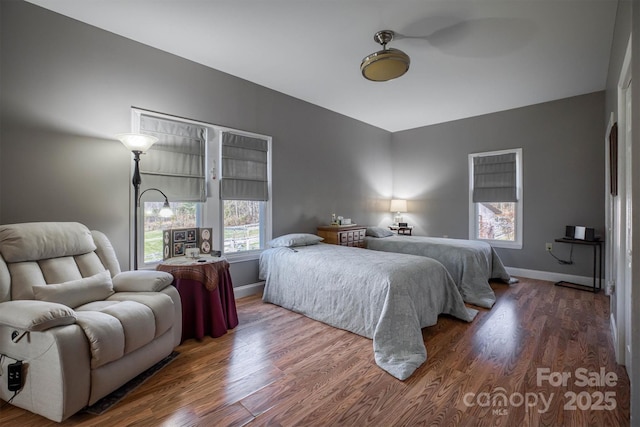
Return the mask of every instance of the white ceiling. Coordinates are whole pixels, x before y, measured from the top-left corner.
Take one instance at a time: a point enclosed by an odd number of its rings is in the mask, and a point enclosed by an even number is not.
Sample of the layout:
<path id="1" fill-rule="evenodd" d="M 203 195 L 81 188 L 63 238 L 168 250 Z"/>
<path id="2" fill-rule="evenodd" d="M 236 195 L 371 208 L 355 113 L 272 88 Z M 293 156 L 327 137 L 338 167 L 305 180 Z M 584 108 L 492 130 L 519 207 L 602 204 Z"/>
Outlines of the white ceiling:
<path id="1" fill-rule="evenodd" d="M 605 89 L 608 64 L 617 4 L 614 0 L 292 0 L 27 0 L 32 3 L 95 26 L 393 132 L 549 101 Z M 364 80 L 359 69 L 361 59 L 381 48 L 373 39 L 374 33 L 384 29 L 394 30 L 398 37 L 387 46 L 403 50 L 411 57 L 411 67 L 406 75 L 393 81 L 377 83 Z"/>

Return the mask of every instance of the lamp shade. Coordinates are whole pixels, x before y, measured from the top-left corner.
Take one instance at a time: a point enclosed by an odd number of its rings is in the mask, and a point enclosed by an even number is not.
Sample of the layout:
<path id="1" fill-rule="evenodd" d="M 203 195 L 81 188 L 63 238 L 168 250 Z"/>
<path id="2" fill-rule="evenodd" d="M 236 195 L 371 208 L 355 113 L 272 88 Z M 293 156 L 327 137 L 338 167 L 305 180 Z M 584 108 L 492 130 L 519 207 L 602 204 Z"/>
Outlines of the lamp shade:
<path id="1" fill-rule="evenodd" d="M 399 77 L 405 74 L 409 70 L 410 60 L 408 55 L 398 49 L 388 48 L 371 54 L 364 58 L 361 64 L 361 71 L 363 76 L 369 80 L 378 82 L 391 80 Z"/>
<path id="2" fill-rule="evenodd" d="M 390 205 L 390 212 L 407 212 L 407 201 L 402 199 L 392 199 Z"/>
<path id="3" fill-rule="evenodd" d="M 165 197 L 165 201 L 163 205 L 163 206 L 159 212 L 158 215 L 163 218 L 169 218 L 173 216 L 173 212 L 167 199 Z"/>
<path id="4" fill-rule="evenodd" d="M 115 136 L 125 145 L 125 147 L 133 152 L 138 152 L 143 153 L 147 151 L 150 147 L 158 141 L 158 138 L 149 135 L 134 133 L 122 133 Z"/>

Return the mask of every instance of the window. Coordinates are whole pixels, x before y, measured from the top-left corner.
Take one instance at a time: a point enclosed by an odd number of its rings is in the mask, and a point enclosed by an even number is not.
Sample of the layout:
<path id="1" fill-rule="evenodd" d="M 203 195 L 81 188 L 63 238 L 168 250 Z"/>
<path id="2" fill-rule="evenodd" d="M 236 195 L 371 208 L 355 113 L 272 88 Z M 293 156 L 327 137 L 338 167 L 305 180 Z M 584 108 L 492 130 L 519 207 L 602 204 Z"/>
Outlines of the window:
<path id="1" fill-rule="evenodd" d="M 487 241 L 493 246 L 498 247 L 522 249 L 522 243 L 522 149 L 513 149 L 500 151 L 473 154 L 469 154 L 469 200 L 470 212 L 469 229 L 470 239 Z"/>
<path id="2" fill-rule="evenodd" d="M 265 236 L 263 224 L 264 212 L 266 206 L 265 202 L 255 201 L 233 200 L 225 200 L 223 207 L 224 243 L 224 253 L 226 254 L 257 250 L 264 248 Z"/>
<path id="3" fill-rule="evenodd" d="M 199 213 L 202 209 L 202 204 L 193 202 L 170 202 L 171 209 L 174 214 L 169 218 L 162 217 L 159 213 L 165 202 L 141 202 L 141 208 L 143 211 L 142 218 L 144 238 L 142 240 L 141 248 L 143 255 L 143 264 L 154 264 L 163 259 L 163 248 L 164 246 L 162 230 L 173 228 L 189 228 L 202 226 Z"/>
<path id="4" fill-rule="evenodd" d="M 263 225 L 266 213 L 269 190 L 269 158 L 268 140 L 234 132 L 223 132 L 221 140 L 220 161 L 221 168 L 220 175 L 220 197 L 223 201 L 224 253 L 232 253 L 262 249 L 266 241 L 266 231 Z"/>
<path id="5" fill-rule="evenodd" d="M 145 192 L 140 201 L 139 229 L 141 234 L 137 250 L 142 266 L 151 266 L 163 259 L 163 230 L 171 228 L 212 227 L 213 233 L 213 250 L 221 250 L 230 261 L 256 259 L 271 236 L 270 214 L 272 205 L 269 200 L 270 178 L 271 138 L 218 126 L 141 110 L 133 109 L 133 130 L 153 135 L 160 139 L 141 157 L 140 170 L 142 179 L 141 194 L 148 188 L 157 188 L 167 195 L 174 215 L 170 218 L 164 218 L 159 215 L 165 199 L 160 192 Z"/>

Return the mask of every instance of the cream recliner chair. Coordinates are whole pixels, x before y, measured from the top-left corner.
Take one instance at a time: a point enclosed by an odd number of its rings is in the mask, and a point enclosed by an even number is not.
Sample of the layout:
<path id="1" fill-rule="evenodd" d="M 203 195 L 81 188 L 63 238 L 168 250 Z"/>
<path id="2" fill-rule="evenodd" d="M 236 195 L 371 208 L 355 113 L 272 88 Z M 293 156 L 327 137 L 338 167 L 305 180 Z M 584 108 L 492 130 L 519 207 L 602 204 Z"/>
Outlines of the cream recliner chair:
<path id="1" fill-rule="evenodd" d="M 156 271 L 135 271 L 121 272 L 113 247 L 104 234 L 90 230 L 82 224 L 69 222 L 44 222 L 0 225 L 0 387 L 0 398 L 22 408 L 59 422 L 108 394 L 170 354 L 180 342 L 182 325 L 181 303 L 170 274 Z M 8 389 L 8 365 L 22 361 L 22 386 L 16 394 Z"/>

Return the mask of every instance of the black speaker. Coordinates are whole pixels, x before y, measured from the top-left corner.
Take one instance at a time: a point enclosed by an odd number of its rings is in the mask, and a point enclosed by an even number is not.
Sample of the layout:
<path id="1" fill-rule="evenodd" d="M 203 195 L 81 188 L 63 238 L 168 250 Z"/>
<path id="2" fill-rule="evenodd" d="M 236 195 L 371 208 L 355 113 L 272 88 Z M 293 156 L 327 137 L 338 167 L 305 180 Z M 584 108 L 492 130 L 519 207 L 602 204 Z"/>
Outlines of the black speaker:
<path id="1" fill-rule="evenodd" d="M 572 226 L 568 225 L 567 227 L 566 225 L 566 229 L 564 238 L 567 239 L 574 239 L 575 233 L 575 226 Z"/>
<path id="2" fill-rule="evenodd" d="M 595 232 L 594 228 L 590 228 L 588 227 L 586 228 L 585 229 L 585 241 L 594 241 L 596 240 L 595 236 Z"/>
<path id="3" fill-rule="evenodd" d="M 565 239 L 577 240 L 592 241 L 596 241 L 597 239 L 595 235 L 595 229 L 591 227 L 577 226 L 566 226 Z"/>

